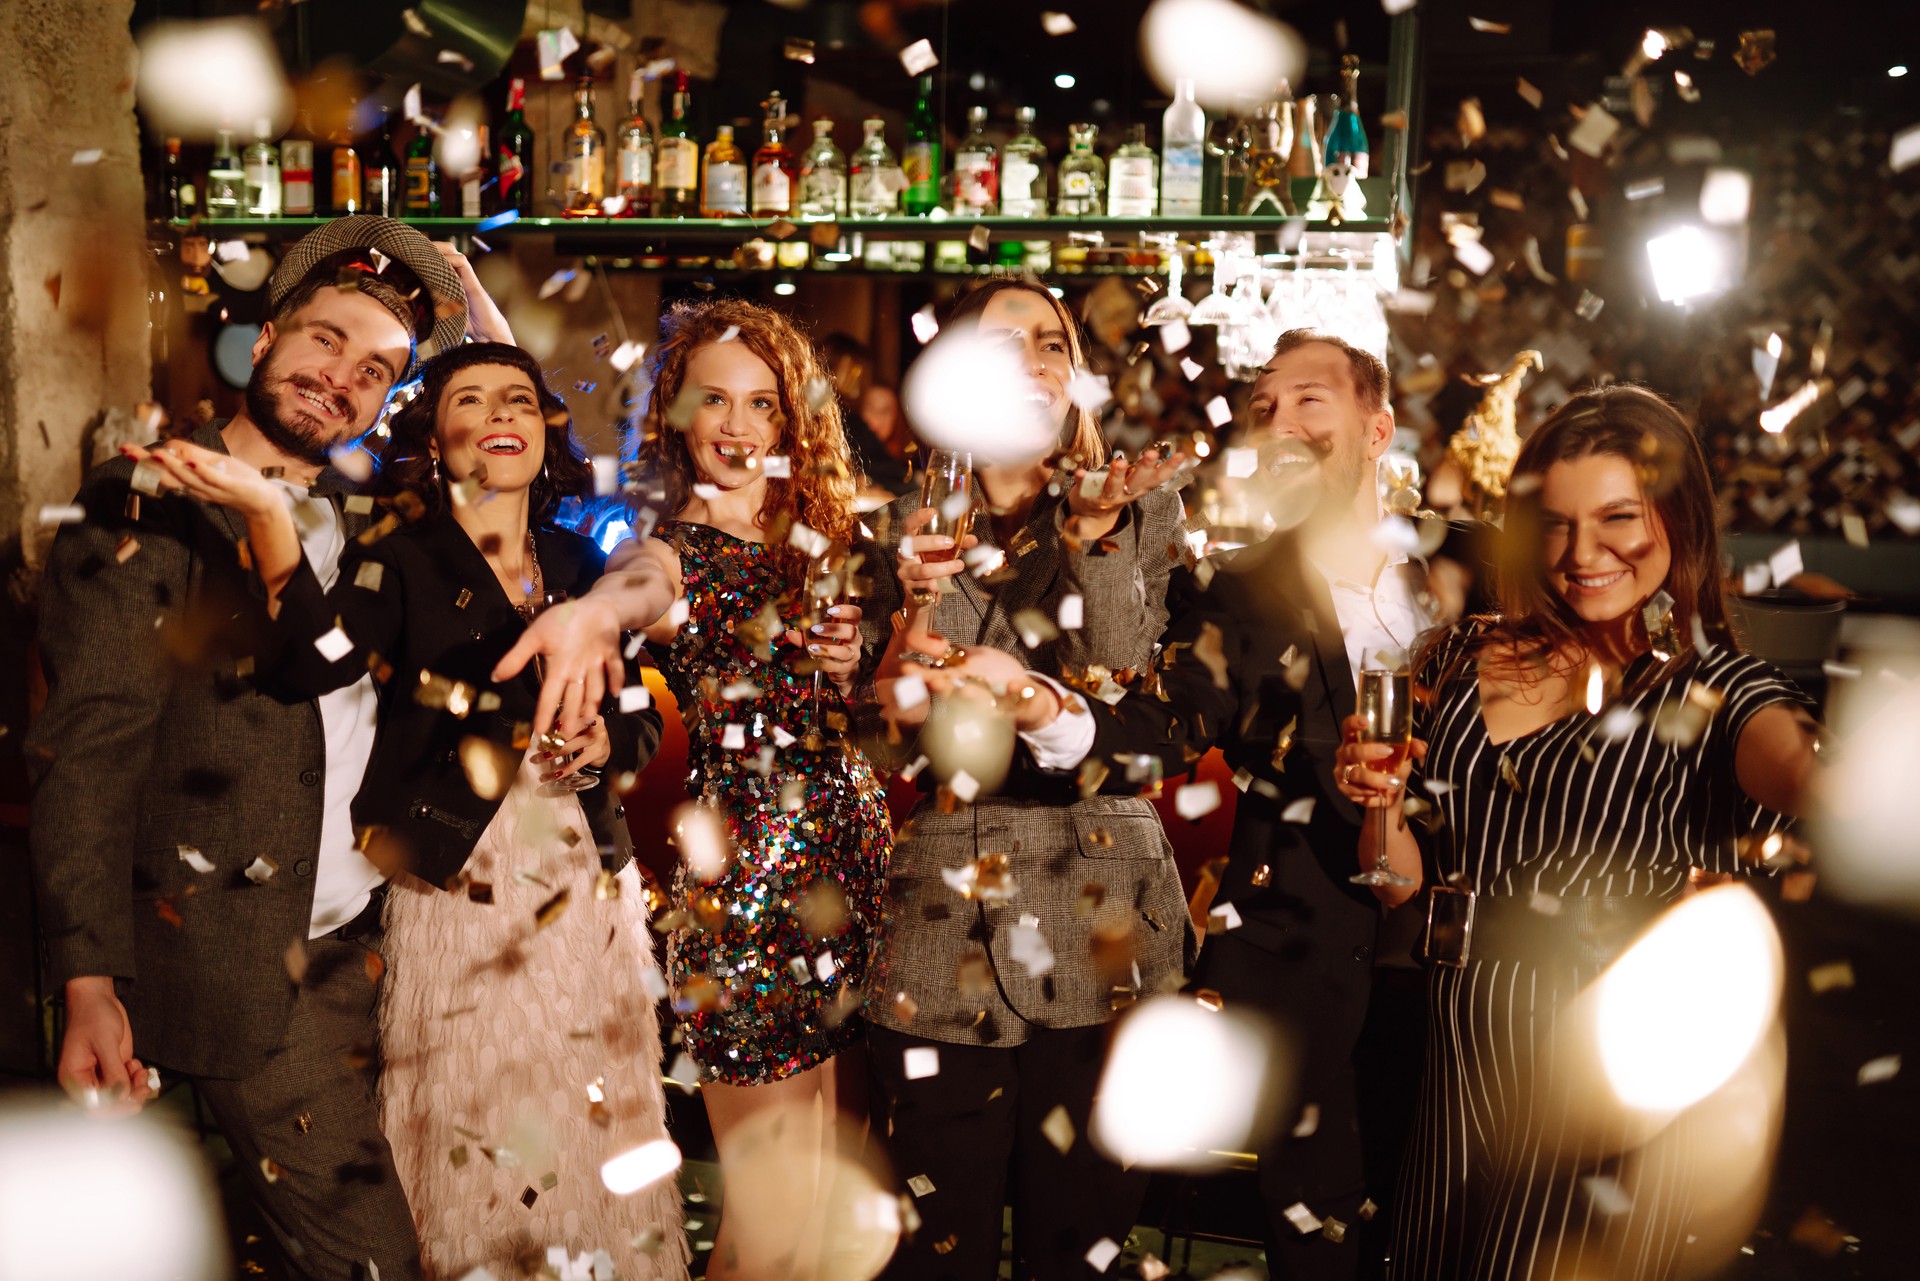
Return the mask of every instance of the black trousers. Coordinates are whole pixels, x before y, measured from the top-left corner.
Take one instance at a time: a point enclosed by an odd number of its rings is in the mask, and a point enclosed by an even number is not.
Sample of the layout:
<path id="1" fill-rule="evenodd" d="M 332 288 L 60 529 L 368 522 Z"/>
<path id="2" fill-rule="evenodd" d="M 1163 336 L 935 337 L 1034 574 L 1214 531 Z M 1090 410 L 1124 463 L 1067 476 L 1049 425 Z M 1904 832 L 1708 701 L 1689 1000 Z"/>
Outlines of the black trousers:
<path id="1" fill-rule="evenodd" d="M 253 1199 L 261 1207 L 290 1265 L 298 1275 L 320 1281 L 362 1281 L 376 1274 L 384 1281 L 412 1281 L 422 1274 L 412 1217 L 379 1121 L 375 1098 L 378 974 L 379 932 L 349 941 L 330 936 L 308 942 L 308 966 L 282 1046 L 264 1068 L 240 1080 L 191 1078 L 231 1147 Z"/>
<path id="2" fill-rule="evenodd" d="M 999 1271 L 1004 1207 L 1013 1206 L 1013 1281 L 1083 1281 L 1097 1275 L 1085 1255 L 1102 1237 L 1123 1245 L 1146 1195 L 1146 1171 L 1126 1171 L 1097 1152 L 1088 1136 L 1090 1114 L 1109 1039 L 1106 1026 L 1066 1029 L 1031 1028 L 1026 1043 L 1004 1049 L 929 1041 L 876 1025 L 869 1030 L 869 1055 L 877 1128 L 889 1146 L 897 1180 L 911 1191 L 923 1226 L 902 1243 L 883 1275 L 884 1281 L 993 1281 Z M 928 1046 L 939 1052 L 939 1074 L 914 1080 L 905 1078 L 905 1052 Z M 1042 1127 L 1056 1107 L 1063 1107 L 1073 1127 L 1073 1143 L 1062 1153 Z"/>

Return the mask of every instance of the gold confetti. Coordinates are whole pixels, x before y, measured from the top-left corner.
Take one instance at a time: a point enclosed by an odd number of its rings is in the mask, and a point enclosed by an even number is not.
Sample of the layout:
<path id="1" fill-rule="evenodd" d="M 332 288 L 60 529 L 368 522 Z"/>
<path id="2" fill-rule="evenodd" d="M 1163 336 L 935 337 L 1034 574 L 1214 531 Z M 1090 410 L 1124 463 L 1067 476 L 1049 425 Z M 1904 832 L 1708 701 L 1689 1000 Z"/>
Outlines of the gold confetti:
<path id="1" fill-rule="evenodd" d="M 1070 1150 L 1076 1140 L 1076 1131 L 1071 1119 L 1063 1105 L 1056 1105 L 1046 1116 L 1041 1123 L 1042 1133 L 1062 1155 Z"/>
<path id="2" fill-rule="evenodd" d="M 785 39 L 783 52 L 786 59 L 809 64 L 815 63 L 815 42 L 809 39 L 790 37 Z"/>
<path id="3" fill-rule="evenodd" d="M 1271 867 L 1266 864 L 1259 864 L 1254 870 L 1251 877 L 1251 884 L 1257 888 L 1265 888 L 1270 886 L 1272 877 Z"/>
<path id="4" fill-rule="evenodd" d="M 264 1156 L 260 1159 L 259 1167 L 266 1182 L 270 1184 L 278 1182 L 285 1174 L 284 1168 L 270 1158 Z"/>
<path id="5" fill-rule="evenodd" d="M 1812 992 L 1819 994 L 1834 990 L 1849 989 L 1855 985 L 1855 975 L 1850 962 L 1844 959 L 1815 966 L 1808 974 L 1808 983 Z"/>
<path id="6" fill-rule="evenodd" d="M 598 901 L 617 900 L 621 895 L 621 887 L 616 873 L 603 867 L 598 873 L 596 878 L 594 896 Z"/>
<path id="7" fill-rule="evenodd" d="M 137 539 L 130 534 L 122 537 L 116 546 L 114 555 L 117 562 L 123 564 L 138 552 L 140 545 Z"/>
<path id="8" fill-rule="evenodd" d="M 1200 632 L 1192 646 L 1193 655 L 1208 669 L 1217 688 L 1224 690 L 1231 688 L 1228 670 L 1228 665 L 1223 646 L 1224 640 L 1223 634 L 1217 624 L 1209 621 L 1202 623 Z"/>
<path id="9" fill-rule="evenodd" d="M 1469 16 L 1468 20 L 1471 27 L 1476 32 L 1501 35 L 1509 34 L 1511 30 L 1511 24 L 1481 18 L 1473 16 Z"/>
<path id="10" fill-rule="evenodd" d="M 481 736 L 470 735 L 463 738 L 458 745 L 459 762 L 471 790 L 483 800 L 494 801 L 505 796 L 521 763 L 521 753 Z"/>
<path id="11" fill-rule="evenodd" d="M 1482 107 L 1478 98 L 1468 98 L 1461 101 L 1458 107 L 1456 125 L 1465 145 L 1471 146 L 1485 137 L 1487 128 Z"/>
<path id="12" fill-rule="evenodd" d="M 1543 100 L 1543 95 L 1540 89 L 1523 77 L 1519 77 L 1516 83 L 1516 92 L 1530 106 L 1537 110 L 1541 107 Z"/>
<path id="13" fill-rule="evenodd" d="M 535 917 L 537 927 L 543 929 L 557 921 L 566 909 L 570 895 L 570 889 L 562 888 L 546 901 L 536 910 Z"/>
<path id="14" fill-rule="evenodd" d="M 1740 33 L 1739 45 L 1733 56 L 1733 62 L 1750 76 L 1756 75 L 1776 58 L 1776 33 L 1771 29 L 1760 29 Z"/>
<path id="15" fill-rule="evenodd" d="M 1524 795 L 1524 789 L 1517 771 L 1510 757 L 1503 751 L 1499 757 L 1498 768 L 1500 779 L 1507 787 L 1517 795 Z"/>

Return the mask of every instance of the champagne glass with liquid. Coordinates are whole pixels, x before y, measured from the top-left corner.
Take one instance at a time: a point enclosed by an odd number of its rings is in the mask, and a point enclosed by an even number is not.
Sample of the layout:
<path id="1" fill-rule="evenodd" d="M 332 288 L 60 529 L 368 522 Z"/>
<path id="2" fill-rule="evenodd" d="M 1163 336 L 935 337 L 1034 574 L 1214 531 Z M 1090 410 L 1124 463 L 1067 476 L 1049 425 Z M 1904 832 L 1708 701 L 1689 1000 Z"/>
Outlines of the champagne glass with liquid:
<path id="1" fill-rule="evenodd" d="M 1383 773 L 1394 773 L 1410 754 L 1412 723 L 1411 675 L 1406 668 L 1364 667 L 1359 677 L 1358 710 L 1363 723 L 1361 742 L 1387 744 L 1394 749 L 1391 755 L 1368 763 L 1366 768 Z M 1352 883 L 1370 886 L 1405 886 L 1414 883 L 1393 871 L 1387 857 L 1385 813 L 1377 817 L 1374 867 L 1350 878 Z"/>
<path id="2" fill-rule="evenodd" d="M 916 555 L 923 563 L 940 563 L 960 556 L 958 545 L 970 522 L 973 502 L 971 454 L 966 452 L 935 449 L 928 452 L 921 488 L 922 507 L 933 510 L 934 516 L 915 537 Z M 920 550 L 920 539 L 927 536 L 945 536 L 955 544 L 952 548 Z M 912 603 L 921 608 L 930 607 L 937 599 L 937 593 L 915 589 Z"/>

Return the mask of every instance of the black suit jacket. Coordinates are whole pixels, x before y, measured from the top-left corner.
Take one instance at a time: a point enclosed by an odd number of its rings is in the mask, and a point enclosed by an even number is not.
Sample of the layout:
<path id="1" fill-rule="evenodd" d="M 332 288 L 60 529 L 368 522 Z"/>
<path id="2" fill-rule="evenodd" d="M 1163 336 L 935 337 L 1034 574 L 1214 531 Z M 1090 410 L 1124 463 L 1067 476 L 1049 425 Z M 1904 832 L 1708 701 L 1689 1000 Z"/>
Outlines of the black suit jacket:
<path id="1" fill-rule="evenodd" d="M 262 680 L 281 698 L 300 701 L 351 684 L 372 666 L 381 685 L 378 734 L 363 786 L 352 804 L 356 830 L 382 829 L 409 870 L 430 884 L 444 885 L 459 872 L 501 801 L 476 793 L 461 757 L 463 741 L 475 737 L 499 749 L 499 761 L 517 769 L 536 707 L 540 680 L 533 664 L 505 685 L 492 685 L 490 671 L 525 628 L 481 551 L 446 511 L 405 526 L 369 545 L 352 542 L 341 557 L 338 580 L 325 592 L 305 561 L 281 594 L 277 649 Z M 545 526 L 534 532 L 546 590 L 576 598 L 587 591 L 604 570 L 605 555 L 589 538 Z M 613 750 L 607 773 L 635 771 L 651 759 L 661 736 L 661 714 L 653 708 L 630 714 L 606 714 Z M 631 846 L 607 795 L 586 794 L 582 799 L 601 845 L 629 853 Z M 328 659 L 314 642 L 338 627 L 352 644 L 338 659 Z"/>
<path id="2" fill-rule="evenodd" d="M 1212 746 L 1220 747 L 1228 765 L 1253 776 L 1236 807 L 1227 869 L 1213 907 L 1230 908 L 1240 923 L 1229 931 L 1243 947 L 1203 947 L 1194 983 L 1253 999 L 1309 1035 L 1311 1052 L 1346 1058 L 1364 1020 L 1380 911 L 1370 891 L 1347 880 L 1359 869 L 1359 811 L 1333 784 L 1341 721 L 1355 711 L 1355 679 L 1325 579 L 1305 561 L 1297 540 L 1284 534 L 1210 562 L 1212 573 L 1180 570 L 1168 588 L 1169 626 L 1162 637 L 1164 699 L 1136 691 L 1112 706 L 1088 699 L 1097 726 L 1091 757 L 1111 765 L 1107 789 L 1127 787 L 1119 755 L 1157 755 L 1169 780 L 1186 771 Z M 1468 565 L 1477 588 L 1485 583 L 1482 526 L 1454 525 L 1440 554 Z M 1193 647 L 1210 628 L 1217 628 L 1225 661 L 1225 687 Z M 1288 821 L 1288 807 L 1308 800 L 1311 814 Z"/>

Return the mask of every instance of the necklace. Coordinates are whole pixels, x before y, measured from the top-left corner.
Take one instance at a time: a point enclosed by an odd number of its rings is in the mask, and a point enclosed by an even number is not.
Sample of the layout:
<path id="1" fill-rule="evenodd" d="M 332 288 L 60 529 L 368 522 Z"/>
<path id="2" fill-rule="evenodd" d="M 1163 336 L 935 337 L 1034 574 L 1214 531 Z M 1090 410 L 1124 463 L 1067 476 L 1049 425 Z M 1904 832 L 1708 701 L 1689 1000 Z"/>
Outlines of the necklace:
<path id="1" fill-rule="evenodd" d="M 530 528 L 527 537 L 527 548 L 532 571 L 524 603 L 514 607 L 517 613 L 527 622 L 531 622 L 539 612 L 545 600 L 543 576 L 537 552 L 537 543 Z"/>

